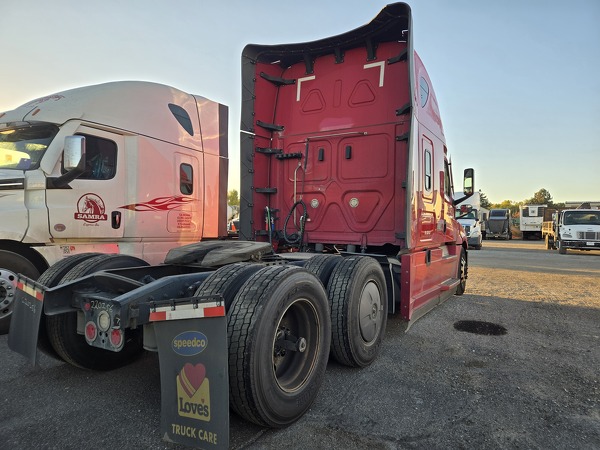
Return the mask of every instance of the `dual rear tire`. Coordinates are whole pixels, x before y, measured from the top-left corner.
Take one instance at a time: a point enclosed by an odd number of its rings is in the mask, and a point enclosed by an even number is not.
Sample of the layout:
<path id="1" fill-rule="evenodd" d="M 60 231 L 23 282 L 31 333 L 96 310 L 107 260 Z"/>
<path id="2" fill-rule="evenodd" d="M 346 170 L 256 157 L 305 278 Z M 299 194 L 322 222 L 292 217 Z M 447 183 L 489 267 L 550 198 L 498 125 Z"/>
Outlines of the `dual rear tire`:
<path id="1" fill-rule="evenodd" d="M 266 267 L 244 263 L 223 267 L 212 274 L 197 288 L 196 295 L 221 294 L 224 299 L 228 321 L 230 406 L 238 415 L 261 426 L 278 427 L 286 426 L 301 417 L 313 402 L 322 383 L 330 353 L 339 362 L 347 366 L 365 367 L 374 361 L 382 345 L 387 316 L 387 292 L 384 274 L 379 263 L 370 257 L 342 257 L 330 255 L 318 255 L 307 261 L 302 268 L 292 265 Z"/>
<path id="2" fill-rule="evenodd" d="M 126 330 L 124 348 L 118 352 L 113 352 L 90 346 L 86 342 L 85 337 L 77 332 L 77 312 L 49 316 L 45 316 L 42 321 L 39 344 L 40 348 L 47 353 L 58 356 L 70 364 L 81 368 L 95 370 L 111 370 L 127 364 L 134 360 L 143 352 L 141 328 Z M 138 258 L 125 255 L 118 255 L 96 254 L 91 253 L 78 255 L 65 259 L 54 265 L 41 275 L 38 281 L 48 287 L 56 286 L 102 270 L 136 266 L 148 266 L 146 262 Z"/>

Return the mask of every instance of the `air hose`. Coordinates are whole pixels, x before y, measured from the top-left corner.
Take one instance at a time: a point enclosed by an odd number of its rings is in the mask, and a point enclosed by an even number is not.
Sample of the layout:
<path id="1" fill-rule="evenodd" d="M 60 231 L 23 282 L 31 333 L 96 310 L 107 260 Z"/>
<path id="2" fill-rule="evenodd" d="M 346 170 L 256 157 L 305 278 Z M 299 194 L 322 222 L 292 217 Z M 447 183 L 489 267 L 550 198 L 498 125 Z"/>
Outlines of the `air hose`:
<path id="1" fill-rule="evenodd" d="M 283 237 L 285 242 L 290 245 L 298 246 L 302 243 L 307 215 L 307 209 L 306 205 L 303 200 L 299 200 L 294 203 L 285 219 L 283 230 Z M 302 206 L 303 212 L 300 218 L 299 232 L 288 235 L 287 230 L 288 223 L 293 214 L 294 210 L 299 206 Z"/>

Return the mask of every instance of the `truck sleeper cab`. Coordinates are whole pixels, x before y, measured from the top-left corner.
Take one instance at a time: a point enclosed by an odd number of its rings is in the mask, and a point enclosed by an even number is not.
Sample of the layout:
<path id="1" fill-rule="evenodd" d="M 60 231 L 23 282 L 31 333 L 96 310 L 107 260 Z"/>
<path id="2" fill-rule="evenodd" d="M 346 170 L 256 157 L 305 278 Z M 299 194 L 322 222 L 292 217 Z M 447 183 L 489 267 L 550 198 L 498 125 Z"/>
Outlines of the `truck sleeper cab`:
<path id="1" fill-rule="evenodd" d="M 399 3 L 387 6 L 371 23 L 346 34 L 313 42 L 278 46 L 247 45 L 242 54 L 242 82 L 240 239 L 269 242 L 281 252 L 297 249 L 320 253 L 341 252 L 375 254 L 387 259 L 393 285 L 390 289 L 390 312 L 399 311 L 406 320 L 426 310 L 425 304 L 451 296 L 457 286 L 459 261 L 466 242 L 455 216 L 452 178 L 436 96 L 424 65 L 412 47 L 412 26 L 409 6 Z"/>

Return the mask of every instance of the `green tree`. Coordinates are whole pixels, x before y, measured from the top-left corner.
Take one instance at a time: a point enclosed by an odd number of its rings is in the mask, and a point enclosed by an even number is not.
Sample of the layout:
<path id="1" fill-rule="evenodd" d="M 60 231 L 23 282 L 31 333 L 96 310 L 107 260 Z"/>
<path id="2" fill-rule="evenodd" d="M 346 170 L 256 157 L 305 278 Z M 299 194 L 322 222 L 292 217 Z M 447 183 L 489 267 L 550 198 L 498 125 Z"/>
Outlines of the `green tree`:
<path id="1" fill-rule="evenodd" d="M 542 188 L 534 194 L 532 198 L 525 201 L 525 204 L 543 205 L 545 204 L 549 206 L 553 206 L 552 196 L 549 191 L 544 188 Z"/>
<path id="2" fill-rule="evenodd" d="M 517 217 L 519 212 L 519 207 L 521 203 L 522 202 L 514 202 L 510 200 L 506 199 L 508 200 L 505 200 L 500 203 L 491 204 L 491 208 L 498 209 L 509 209 L 510 211 L 511 217 Z"/>
<path id="3" fill-rule="evenodd" d="M 234 189 L 234 190 L 229 191 L 227 197 L 228 205 L 233 206 L 239 206 L 240 204 L 239 196 L 238 191 Z"/>
<path id="4" fill-rule="evenodd" d="M 487 197 L 486 194 L 480 191 L 480 203 L 482 208 L 490 209 L 491 207 L 491 203 Z"/>

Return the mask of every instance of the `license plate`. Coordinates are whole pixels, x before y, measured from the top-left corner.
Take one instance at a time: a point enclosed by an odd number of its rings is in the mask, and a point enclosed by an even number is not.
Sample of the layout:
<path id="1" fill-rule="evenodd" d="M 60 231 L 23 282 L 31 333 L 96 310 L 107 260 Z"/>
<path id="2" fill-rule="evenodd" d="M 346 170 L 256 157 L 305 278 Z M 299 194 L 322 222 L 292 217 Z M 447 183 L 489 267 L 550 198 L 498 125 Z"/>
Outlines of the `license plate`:
<path id="1" fill-rule="evenodd" d="M 586 242 L 586 245 L 589 246 L 593 246 L 596 244 L 593 242 Z"/>

